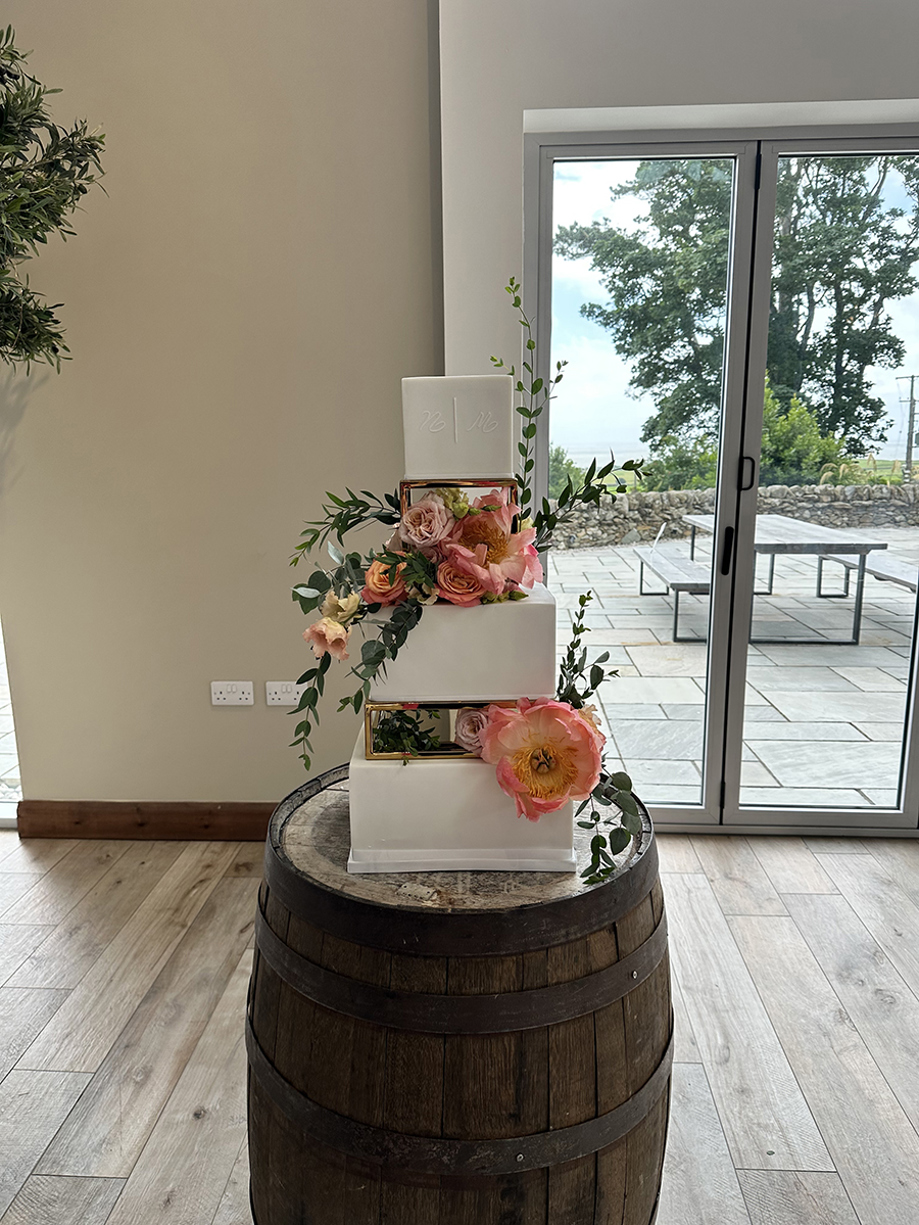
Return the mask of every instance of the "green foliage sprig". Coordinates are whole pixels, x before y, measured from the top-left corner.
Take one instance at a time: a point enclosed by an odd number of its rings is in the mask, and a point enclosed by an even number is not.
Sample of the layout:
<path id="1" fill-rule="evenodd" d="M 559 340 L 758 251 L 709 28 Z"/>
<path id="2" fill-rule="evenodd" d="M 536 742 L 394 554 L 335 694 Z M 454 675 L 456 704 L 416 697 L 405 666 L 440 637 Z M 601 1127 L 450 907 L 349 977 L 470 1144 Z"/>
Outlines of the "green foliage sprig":
<path id="1" fill-rule="evenodd" d="M 441 746 L 440 735 L 434 730 L 423 726 L 422 719 L 427 716 L 425 711 L 402 710 L 381 712 L 373 733 L 373 744 L 375 752 L 400 753 L 406 758 L 418 756 L 425 752 L 436 752 Z"/>
<path id="2" fill-rule="evenodd" d="M 600 883 L 618 870 L 613 857 L 627 847 L 631 839 L 641 834 L 641 816 L 632 789 L 631 778 L 624 772 L 604 772 L 589 798 L 581 803 L 576 813 L 579 828 L 595 831 L 590 844 L 591 862 L 581 875 L 591 884 Z M 579 596 L 578 605 L 566 654 L 561 664 L 556 696 L 576 709 L 581 709 L 605 679 L 619 673 L 606 670 L 601 666 L 609 660 L 609 652 L 603 652 L 588 669 L 586 648 L 582 644 L 583 635 L 590 630 L 585 624 L 586 611 L 593 594 L 588 591 Z M 605 811 L 605 823 L 612 826 L 607 833 L 601 833 L 599 827 Z M 581 815 L 589 808 L 586 819 Z"/>
<path id="3" fill-rule="evenodd" d="M 410 632 L 420 621 L 424 606 L 416 601 L 411 600 L 392 606 L 389 618 L 371 622 L 379 631 L 378 640 L 366 640 L 362 645 L 361 664 L 352 668 L 351 673 L 359 679 L 361 684 L 354 694 L 341 699 L 338 709 L 342 710 L 351 707 L 357 714 L 369 696 L 371 682 L 380 674 L 385 677 L 387 663 L 395 660 L 399 651 L 405 643 Z M 378 606 L 369 606 L 369 611 L 378 611 Z"/>
<path id="4" fill-rule="evenodd" d="M 628 488 L 616 473 L 621 472 L 634 472 L 639 480 L 644 460 L 627 460 L 618 466 L 612 454 L 610 461 L 598 469 L 594 458 L 591 462 L 582 480 L 576 486 L 569 475 L 553 509 L 548 500 L 543 498 L 541 507 L 533 516 L 533 524 L 536 529 L 535 547 L 540 550 L 550 547 L 556 529 L 564 524 L 580 506 L 600 506 L 602 497 L 628 493 Z M 610 477 L 616 482 L 615 487 L 610 487 Z"/>
<path id="5" fill-rule="evenodd" d="M 383 499 L 366 490 L 360 491 L 360 496 L 348 488 L 346 498 L 341 498 L 329 492 L 325 494 L 329 501 L 322 506 L 322 517 L 316 521 L 308 521 L 305 530 L 301 534 L 301 542 L 296 547 L 289 563 L 294 567 L 318 545 L 326 544 L 332 536 L 341 544 L 346 533 L 371 522 L 377 522 L 390 526 L 398 524 L 400 517 L 400 504 L 397 491 L 392 494 L 386 494 Z"/>
<path id="6" fill-rule="evenodd" d="M 46 88 L 23 68 L 29 53 L 15 48 L 15 32 L 9 25 L 0 36 L 0 359 L 9 364 L 46 362 L 58 368 L 69 355 L 62 326 L 54 313 L 61 304 L 47 305 L 30 287 L 28 278 L 18 276 L 15 267 L 35 255 L 51 234 L 58 233 L 65 239 L 75 234 L 67 220 L 102 172 L 100 160 L 105 135 L 88 129 L 86 121 L 76 122 L 69 130 L 56 126 L 50 118 L 45 99 L 60 90 Z"/>
<path id="7" fill-rule="evenodd" d="M 518 442 L 518 451 L 523 461 L 517 478 L 519 490 L 519 505 L 524 515 L 528 515 L 532 497 L 531 479 L 536 460 L 533 454 L 537 429 L 536 422 L 553 397 L 552 392 L 562 380 L 566 361 L 557 361 L 555 375 L 545 381 L 534 373 L 536 342 L 532 334 L 532 325 L 522 307 L 522 286 L 512 275 L 505 289 L 518 313 L 518 319 L 526 334 L 525 348 L 529 357 L 522 360 L 522 371 L 526 376 L 526 382 L 518 377 L 516 365 L 507 366 L 501 358 L 491 356 L 490 360 L 497 369 L 507 370 L 517 393 L 522 396 L 524 402 L 516 407 L 516 412 L 523 418 L 522 441 Z"/>

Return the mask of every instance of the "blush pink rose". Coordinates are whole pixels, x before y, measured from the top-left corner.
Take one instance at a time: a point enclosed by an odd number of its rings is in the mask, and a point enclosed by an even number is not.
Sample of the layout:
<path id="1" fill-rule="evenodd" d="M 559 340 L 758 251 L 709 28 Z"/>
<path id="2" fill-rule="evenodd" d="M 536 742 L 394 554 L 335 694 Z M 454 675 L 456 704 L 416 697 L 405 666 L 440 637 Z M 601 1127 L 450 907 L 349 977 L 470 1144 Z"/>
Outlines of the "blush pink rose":
<path id="1" fill-rule="evenodd" d="M 458 567 L 450 561 L 444 561 L 437 567 L 437 596 L 458 606 L 467 607 L 478 605 L 487 589 L 475 575 Z"/>
<path id="2" fill-rule="evenodd" d="M 469 752 L 481 756 L 481 735 L 488 723 L 489 717 L 487 710 L 479 707 L 466 707 L 459 710 L 457 714 L 454 732 L 454 742 Z"/>
<path id="3" fill-rule="evenodd" d="M 328 617 L 323 617 L 320 621 L 316 622 L 303 632 L 303 637 L 311 646 L 315 656 L 319 658 L 328 653 L 338 660 L 343 661 L 349 658 L 346 649 L 351 630 Z"/>
<path id="4" fill-rule="evenodd" d="M 517 815 L 535 821 L 542 815 L 556 810 L 569 800 L 579 801 L 587 798 L 599 781 L 605 737 L 569 705 L 546 698 L 533 700 L 521 699 L 514 708 L 492 706 L 488 707 L 488 723 L 481 735 L 483 760 L 495 765 L 498 782 L 504 792 L 515 800 Z"/>
<path id="5" fill-rule="evenodd" d="M 409 507 L 402 519 L 399 530 L 403 542 L 425 552 L 431 552 L 437 544 L 445 538 L 452 528 L 455 521 L 453 515 L 448 511 L 440 497 L 430 492 L 417 503 Z"/>
<path id="6" fill-rule="evenodd" d="M 365 572 L 365 585 L 361 594 L 364 603 L 387 605 L 406 600 L 406 588 L 403 579 L 404 564 L 397 565 L 393 581 L 391 583 L 388 573 L 391 568 L 385 563 L 375 559 Z"/>

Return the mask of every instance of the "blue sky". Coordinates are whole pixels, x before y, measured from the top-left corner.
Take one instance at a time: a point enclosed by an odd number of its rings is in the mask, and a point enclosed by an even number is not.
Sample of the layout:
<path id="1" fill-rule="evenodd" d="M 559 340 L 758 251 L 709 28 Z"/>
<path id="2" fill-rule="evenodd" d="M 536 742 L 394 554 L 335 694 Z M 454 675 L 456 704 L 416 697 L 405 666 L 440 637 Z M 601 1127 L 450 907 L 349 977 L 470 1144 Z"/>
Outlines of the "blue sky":
<path id="1" fill-rule="evenodd" d="M 643 424 L 655 409 L 652 397 L 635 398 L 628 388 L 629 367 L 615 352 L 608 332 L 579 314 L 583 302 L 608 300 L 597 274 L 591 271 L 589 258 L 569 261 L 553 254 L 553 306 L 551 362 L 566 358 L 569 364 L 550 413 L 552 443 L 559 443 L 581 463 L 591 456 L 606 458 L 612 448 L 619 460 L 646 455 L 648 446 L 640 441 Z M 607 217 L 624 228 L 647 210 L 645 205 L 634 197 L 610 202 L 609 188 L 632 177 L 637 163 L 633 161 L 556 162 L 553 207 L 555 227 Z M 919 296 L 887 304 L 896 333 L 906 343 L 905 361 L 899 370 L 874 369 L 868 373 L 894 422 L 878 457 L 902 458 L 905 452 L 907 407 L 898 397 L 908 392 L 908 382 L 897 384 L 896 375 L 919 374 Z M 892 175 L 886 194 L 889 203 L 905 203 L 900 181 Z"/>

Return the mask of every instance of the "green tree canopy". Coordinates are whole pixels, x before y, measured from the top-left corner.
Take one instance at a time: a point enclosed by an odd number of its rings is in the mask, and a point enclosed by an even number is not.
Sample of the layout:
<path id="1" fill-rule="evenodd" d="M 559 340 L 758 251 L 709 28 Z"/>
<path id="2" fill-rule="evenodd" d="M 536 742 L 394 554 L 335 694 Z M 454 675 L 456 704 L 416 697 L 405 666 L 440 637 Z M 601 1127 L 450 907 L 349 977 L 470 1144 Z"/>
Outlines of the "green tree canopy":
<path id="1" fill-rule="evenodd" d="M 905 349 L 894 333 L 886 303 L 913 293 L 919 285 L 914 269 L 919 256 L 919 169 L 913 156 L 780 158 L 768 351 L 775 395 L 782 412 L 789 413 L 793 397 L 814 411 L 821 434 L 841 434 L 851 454 L 863 454 L 870 445 L 884 440 L 888 419 L 866 373 L 870 366 L 897 367 Z M 723 159 L 642 161 L 632 180 L 610 190 L 613 200 L 632 196 L 646 203 L 646 213 L 625 229 L 605 221 L 559 228 L 555 248 L 566 258 L 589 257 L 610 297 L 606 303 L 585 303 L 581 313 L 608 328 L 618 353 L 631 363 L 631 388 L 655 395 L 658 409 L 646 424 L 642 438 L 657 447 L 666 435 L 687 441 L 716 430 L 721 391 L 732 181 L 730 162 Z M 884 187 L 895 169 L 910 207 L 898 207 L 884 200 Z"/>
<path id="2" fill-rule="evenodd" d="M 14 47 L 15 34 L 10 26 L 0 36 L 0 359 L 8 363 L 44 361 L 57 365 L 68 352 L 61 325 L 55 314 L 58 306 L 48 306 L 29 286 L 28 278 L 19 276 L 18 266 L 33 256 L 55 231 L 65 238 L 74 234 L 67 221 L 101 171 L 99 160 L 105 137 L 89 131 L 85 120 L 65 130 L 52 123 L 45 101 L 48 95 L 59 91 L 46 88 L 24 70 L 27 54 Z"/>

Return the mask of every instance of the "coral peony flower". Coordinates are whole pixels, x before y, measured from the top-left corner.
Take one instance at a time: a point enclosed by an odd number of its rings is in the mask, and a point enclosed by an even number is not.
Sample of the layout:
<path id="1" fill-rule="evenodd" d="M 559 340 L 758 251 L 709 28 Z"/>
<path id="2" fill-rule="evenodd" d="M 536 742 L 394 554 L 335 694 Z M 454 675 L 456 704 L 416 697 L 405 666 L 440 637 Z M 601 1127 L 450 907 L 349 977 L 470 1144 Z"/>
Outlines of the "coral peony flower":
<path id="1" fill-rule="evenodd" d="M 338 622 L 328 617 L 323 617 L 320 621 L 316 622 L 303 632 L 303 637 L 310 645 L 316 657 L 320 658 L 327 653 L 331 654 L 335 659 L 341 661 L 349 659 L 346 648 L 351 631 Z"/>
<path id="2" fill-rule="evenodd" d="M 478 605 L 487 589 L 475 574 L 462 570 L 450 561 L 444 561 L 437 567 L 437 595 L 456 605 L 467 607 Z"/>
<path id="3" fill-rule="evenodd" d="M 478 578 L 484 588 L 499 596 L 509 587 L 532 587 L 535 581 L 542 581 L 543 573 L 533 541 L 537 532 L 532 527 L 516 532 L 512 531 L 514 511 L 508 502 L 507 491 L 502 489 L 480 496 L 473 504 L 474 512 L 457 521 L 442 547 L 445 559 Z"/>
<path id="4" fill-rule="evenodd" d="M 365 572 L 365 585 L 361 594 L 362 598 L 366 603 L 387 605 L 400 602 L 406 598 L 406 588 L 403 579 L 404 564 L 397 565 L 394 579 L 391 583 L 387 572 L 392 568 L 380 560 L 374 560 Z"/>
<path id="5" fill-rule="evenodd" d="M 332 589 L 326 595 L 319 609 L 321 615 L 344 626 L 352 619 L 360 608 L 361 598 L 357 593 L 349 593 L 343 600 L 336 596 Z"/>
<path id="6" fill-rule="evenodd" d="M 488 710 L 478 707 L 463 707 L 457 713 L 454 731 L 454 742 L 469 752 L 481 756 L 482 747 L 481 742 L 481 735 L 488 723 L 489 719 Z"/>
<path id="7" fill-rule="evenodd" d="M 483 760 L 497 766 L 497 779 L 503 791 L 515 800 L 517 813 L 535 821 L 543 814 L 557 810 L 569 799 L 579 801 L 587 798 L 599 780 L 604 736 L 570 706 L 545 697 L 532 702 L 521 698 L 516 708 L 488 707 L 489 721 L 481 736 Z"/>
<path id="8" fill-rule="evenodd" d="M 399 530 L 403 542 L 425 552 L 431 552 L 436 545 L 446 537 L 453 527 L 455 520 L 439 495 L 429 493 L 407 510 L 401 521 Z"/>

